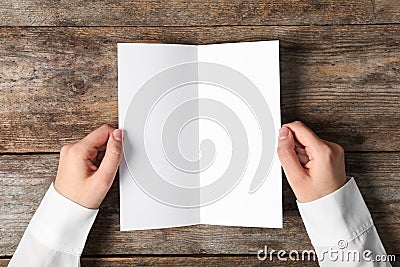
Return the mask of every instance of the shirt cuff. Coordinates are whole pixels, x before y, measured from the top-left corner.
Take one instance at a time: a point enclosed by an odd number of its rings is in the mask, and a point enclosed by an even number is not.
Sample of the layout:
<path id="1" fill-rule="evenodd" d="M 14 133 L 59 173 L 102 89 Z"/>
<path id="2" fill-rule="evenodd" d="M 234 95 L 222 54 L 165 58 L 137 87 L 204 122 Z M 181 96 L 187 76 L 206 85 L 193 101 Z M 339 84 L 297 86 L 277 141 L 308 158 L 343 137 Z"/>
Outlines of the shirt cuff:
<path id="1" fill-rule="evenodd" d="M 348 242 L 359 236 L 368 229 L 374 225 L 369 211 L 357 186 L 354 178 L 351 178 L 344 186 L 332 193 L 319 199 L 309 202 L 303 203 L 297 202 L 300 213 L 313 246 L 340 246 L 343 241 Z"/>
<path id="2" fill-rule="evenodd" d="M 94 222 L 98 212 L 98 209 L 88 209 L 66 198 L 56 191 L 52 182 L 49 188 L 37 210 L 33 216 L 28 226 L 27 231 L 29 231 L 32 236 L 44 245 L 50 248 L 67 253 L 77 255 L 81 255 L 89 232 Z"/>

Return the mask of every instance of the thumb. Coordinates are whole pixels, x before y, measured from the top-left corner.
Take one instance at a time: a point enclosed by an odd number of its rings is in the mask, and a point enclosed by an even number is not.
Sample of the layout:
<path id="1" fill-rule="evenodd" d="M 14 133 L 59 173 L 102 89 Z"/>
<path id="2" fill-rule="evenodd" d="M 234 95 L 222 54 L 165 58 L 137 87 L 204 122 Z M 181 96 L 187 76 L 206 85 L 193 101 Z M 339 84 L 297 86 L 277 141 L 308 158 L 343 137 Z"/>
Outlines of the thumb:
<path id="1" fill-rule="evenodd" d="M 123 150 L 122 139 L 122 131 L 116 128 L 109 137 L 104 157 L 98 169 L 97 174 L 106 179 L 112 182 L 115 176 L 122 157 Z"/>
<path id="2" fill-rule="evenodd" d="M 283 168 L 287 177 L 290 182 L 301 177 L 305 174 L 305 171 L 301 165 L 295 151 L 295 147 L 294 138 L 293 134 L 290 129 L 286 127 L 282 127 L 279 131 L 279 135 L 278 148 L 277 152 Z"/>

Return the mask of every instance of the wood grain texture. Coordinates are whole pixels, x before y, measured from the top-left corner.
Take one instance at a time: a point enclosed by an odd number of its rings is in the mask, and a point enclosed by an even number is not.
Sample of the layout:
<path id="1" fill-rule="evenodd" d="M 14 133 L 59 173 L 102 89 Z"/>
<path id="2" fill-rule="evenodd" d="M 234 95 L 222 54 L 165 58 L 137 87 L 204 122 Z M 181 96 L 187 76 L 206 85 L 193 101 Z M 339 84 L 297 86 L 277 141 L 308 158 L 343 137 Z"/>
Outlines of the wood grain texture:
<path id="1" fill-rule="evenodd" d="M 84 258 L 82 261 L 82 267 L 89 266 L 172 266 L 183 267 L 192 266 L 196 267 L 211 266 L 215 267 L 236 266 L 275 266 L 279 267 L 288 265 L 298 267 L 303 266 L 301 267 L 319 266 L 317 261 L 307 260 L 301 261 L 291 260 L 287 257 L 281 257 L 281 260 L 274 256 L 271 260 L 259 261 L 255 255 L 246 257 L 242 256 L 240 257 L 236 256 L 226 257 L 228 256 L 212 257 L 158 257 L 160 258 L 155 257 L 151 258 L 147 257 L 118 258 L 100 258 L 96 259 L 92 258 Z M 392 263 L 393 267 L 400 266 L 396 263 Z"/>
<path id="2" fill-rule="evenodd" d="M 313 0 L 284 0 L 278 1 L 266 0 L 236 0 L 232 1 L 196 0 L 192 1 L 176 0 L 164 1 L 160 0 L 152 1 L 144 0 L 128 1 L 118 0 L 86 1 L 80 0 L 60 1 L 38 0 L 2 0 L 0 4 L 0 26 L 7 26 L 192 26 L 239 25 L 318 25 L 396 23 L 400 22 L 400 3 L 396 0 L 360 0 L 356 1 L 334 0 L 317 1 Z"/>
<path id="3" fill-rule="evenodd" d="M 145 27 L 115 28 L 0 28 L 0 35 L 0 135 L 0 152 L 57 152 L 63 144 L 78 140 L 102 123 L 108 123 L 117 127 L 117 42 L 145 42 L 198 44 L 279 39 L 281 43 L 280 56 L 281 69 L 282 121 L 302 120 L 318 133 L 322 138 L 338 142 L 348 151 L 400 151 L 400 121 L 399 117 L 400 103 L 400 26 L 396 25 L 379 26 L 275 27 L 223 27 L 157 28 Z"/>
<path id="4" fill-rule="evenodd" d="M 346 154 L 346 168 L 349 175 L 354 176 L 374 219 L 378 231 L 389 254 L 400 253 L 400 153 L 400 33 L 400 2 L 396 0 L 362 0 L 356 1 L 336 0 L 284 0 L 280 1 L 262 0 L 191 0 L 138 0 L 134 1 L 112 0 L 87 1 L 81 0 L 58 1 L 46 0 L 2 0 L 0 6 L 0 267 L 7 265 L 27 225 L 56 173 L 58 154 L 35 154 L 41 152 L 58 152 L 62 145 L 78 140 L 104 122 L 117 127 L 117 42 L 132 42 L 200 44 L 280 39 L 282 121 L 303 120 L 323 138 L 340 143 L 350 153 Z M 147 231 L 119 232 L 119 200 L 117 179 L 102 206 L 85 248 L 81 266 L 287 266 L 318 266 L 314 262 L 260 262 L 255 255 L 256 251 L 267 245 L 272 249 L 299 250 L 312 249 L 299 215 L 292 192 L 285 178 L 283 182 L 284 229 L 241 228 L 204 225 Z"/>
<path id="5" fill-rule="evenodd" d="M 295 200 L 287 184 L 284 184 L 284 229 L 274 229 L 228 227 L 205 225 L 146 231 L 119 232 L 119 202 L 118 185 L 116 180 L 102 206 L 97 219 L 89 236 L 84 253 L 86 255 L 165 254 L 254 254 L 266 244 L 274 249 L 297 250 L 312 249 L 295 205 Z M 56 174 L 58 155 L 54 154 L 48 154 L 34 155 L 0 155 L 0 227 L 0 257 L 12 255 L 31 217 L 35 211 L 52 180 Z M 399 191 L 400 179 L 397 175 L 400 171 L 400 155 L 396 153 L 381 153 L 377 155 L 370 153 L 352 153 L 347 155 L 347 163 L 348 173 L 357 177 L 357 181 L 369 207 L 380 235 L 386 247 L 388 253 L 400 253 L 400 198 Z"/>
<path id="6" fill-rule="evenodd" d="M 110 267 L 156 266 L 168 266 L 185 267 L 190 266 L 195 267 L 212 266 L 216 267 L 235 266 L 277 266 L 277 267 L 290 265 L 291 266 L 300 267 L 319 266 L 317 262 L 308 260 L 300 261 L 302 260 L 297 261 L 291 260 L 287 257 L 282 257 L 279 260 L 277 256 L 273 256 L 271 260 L 259 261 L 255 255 L 250 256 L 189 256 L 185 257 L 169 256 L 168 257 L 162 256 L 140 256 L 132 257 L 130 256 L 121 258 L 119 257 L 99 257 L 95 258 L 91 257 L 83 257 L 81 260 L 82 267 L 90 266 L 91 267 L 101 267 L 105 266 Z M 5 267 L 8 265 L 9 259 L 0 259 L 0 267 Z M 392 267 L 399 267 L 400 265 L 398 260 L 396 262 L 392 262 Z M 396 259 L 399 259 L 400 255 L 396 255 Z M 280 260 L 283 258 L 287 260 Z"/>
<path id="7" fill-rule="evenodd" d="M 300 267 L 307 266 L 318 266 L 317 262 L 309 261 L 281 261 L 274 256 L 272 260 L 259 261 L 255 255 L 251 256 L 230 256 L 208 257 L 203 256 L 201 257 L 170 257 L 156 256 L 152 257 L 142 256 L 138 257 L 110 258 L 109 257 L 105 258 L 100 257 L 98 258 L 91 258 L 83 257 L 81 260 L 81 266 L 84 267 L 118 267 L 149 266 L 163 266 L 185 267 L 190 266 L 195 267 L 212 266 L 216 267 L 229 266 L 268 266 L 270 265 L 279 267 L 282 266 L 286 266 L 290 263 L 291 266 Z M 0 267 L 6 267 L 9 261 L 8 259 L 0 259 Z"/>
<path id="8" fill-rule="evenodd" d="M 175 266 L 180 267 L 195 266 L 193 267 L 210 266 L 218 267 L 227 266 L 262 266 L 271 265 L 279 267 L 288 265 L 288 261 L 280 261 L 275 257 L 271 260 L 259 261 L 256 255 L 245 257 L 240 257 L 236 256 L 230 257 L 223 256 L 217 257 L 161 257 L 157 258 L 157 257 L 150 258 L 146 257 L 142 258 L 136 257 L 124 259 L 92 259 L 88 258 L 82 260 L 82 267 L 89 266 Z M 309 261 L 304 262 L 298 261 L 290 261 L 291 266 L 318 266 L 317 262 Z"/>

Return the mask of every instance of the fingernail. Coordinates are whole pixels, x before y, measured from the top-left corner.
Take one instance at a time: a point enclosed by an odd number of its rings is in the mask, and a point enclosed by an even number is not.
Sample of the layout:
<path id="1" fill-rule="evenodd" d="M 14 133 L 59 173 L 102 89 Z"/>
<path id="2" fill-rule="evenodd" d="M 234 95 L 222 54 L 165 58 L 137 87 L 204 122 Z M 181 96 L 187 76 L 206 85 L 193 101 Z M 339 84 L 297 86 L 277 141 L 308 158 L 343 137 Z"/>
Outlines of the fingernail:
<path id="1" fill-rule="evenodd" d="M 115 140 L 121 142 L 123 137 L 122 136 L 122 131 L 119 129 L 117 129 L 113 131 L 113 136 Z"/>
<path id="2" fill-rule="evenodd" d="M 288 137 L 289 133 L 289 129 L 285 127 L 282 127 L 279 131 L 279 139 L 284 139 Z"/>

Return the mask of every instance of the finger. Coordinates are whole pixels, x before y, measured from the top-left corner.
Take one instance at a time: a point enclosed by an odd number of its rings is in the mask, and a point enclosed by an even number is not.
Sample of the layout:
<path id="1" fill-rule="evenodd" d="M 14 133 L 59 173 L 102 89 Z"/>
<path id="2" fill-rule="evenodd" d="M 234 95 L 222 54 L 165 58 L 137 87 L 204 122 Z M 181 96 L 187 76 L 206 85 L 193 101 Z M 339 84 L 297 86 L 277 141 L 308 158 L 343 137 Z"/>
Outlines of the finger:
<path id="1" fill-rule="evenodd" d="M 111 184 L 116 174 L 119 165 L 121 160 L 123 150 L 122 139 L 122 131 L 118 129 L 113 131 L 108 140 L 107 146 L 104 157 L 98 169 L 97 173 Z"/>
<path id="2" fill-rule="evenodd" d="M 90 133 L 84 138 L 80 141 L 79 140 L 78 144 L 85 149 L 94 148 L 98 149 L 105 145 L 106 145 L 107 141 L 108 141 L 109 137 L 114 130 L 114 128 L 108 125 L 105 124 Z"/>
<path id="3" fill-rule="evenodd" d="M 310 129 L 304 124 L 300 121 L 296 121 L 294 122 L 283 125 L 284 126 L 290 129 L 294 135 L 295 139 L 302 145 L 305 147 L 312 147 L 320 145 L 322 142 L 320 138 Z"/>
<path id="4" fill-rule="evenodd" d="M 286 175 L 290 180 L 299 179 L 304 178 L 305 171 L 302 166 L 298 158 L 294 149 L 295 147 L 294 141 L 294 137 L 290 129 L 285 127 L 282 127 L 279 132 L 278 151 L 278 155 Z"/>
<path id="5" fill-rule="evenodd" d="M 100 152 L 104 152 L 106 149 L 107 144 L 105 144 L 97 148 L 97 151 Z"/>
<path id="6" fill-rule="evenodd" d="M 102 151 L 98 152 L 97 156 L 96 157 L 95 164 L 98 168 L 99 167 L 104 157 L 105 153 L 105 148 L 104 151 Z"/>
<path id="7" fill-rule="evenodd" d="M 303 145 L 296 139 L 294 140 L 295 144 L 295 148 L 304 149 L 305 148 L 304 145 Z"/>
<path id="8" fill-rule="evenodd" d="M 308 156 L 307 155 L 296 153 L 298 154 L 296 154 L 301 164 L 304 165 L 308 163 L 310 161 Z"/>
<path id="9" fill-rule="evenodd" d="M 307 155 L 307 151 L 303 148 L 298 148 L 300 147 L 295 146 L 295 150 L 297 154 L 300 154 Z"/>
<path id="10" fill-rule="evenodd" d="M 343 150 L 343 148 L 339 145 L 337 143 L 329 142 L 331 141 L 322 140 L 324 143 L 328 145 L 331 149 L 335 151 L 339 150 Z"/>

